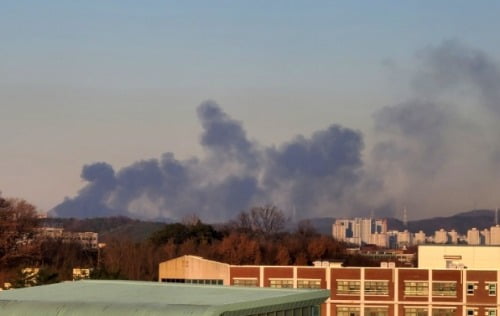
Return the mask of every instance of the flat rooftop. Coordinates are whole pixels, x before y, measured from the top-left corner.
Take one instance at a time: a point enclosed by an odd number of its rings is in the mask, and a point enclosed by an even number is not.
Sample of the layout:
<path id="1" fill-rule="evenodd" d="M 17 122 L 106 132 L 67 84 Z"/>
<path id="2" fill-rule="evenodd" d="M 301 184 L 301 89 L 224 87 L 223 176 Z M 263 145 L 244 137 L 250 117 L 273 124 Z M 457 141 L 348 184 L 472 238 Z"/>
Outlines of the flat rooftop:
<path id="1" fill-rule="evenodd" d="M 299 308 L 314 305 L 319 305 L 329 297 L 329 291 L 323 290 L 276 289 L 174 284 L 153 282 L 85 280 L 4 291 L 0 291 L 0 309 L 3 314 L 14 315 L 87 315 L 222 315 L 246 315 L 272 311 Z"/>

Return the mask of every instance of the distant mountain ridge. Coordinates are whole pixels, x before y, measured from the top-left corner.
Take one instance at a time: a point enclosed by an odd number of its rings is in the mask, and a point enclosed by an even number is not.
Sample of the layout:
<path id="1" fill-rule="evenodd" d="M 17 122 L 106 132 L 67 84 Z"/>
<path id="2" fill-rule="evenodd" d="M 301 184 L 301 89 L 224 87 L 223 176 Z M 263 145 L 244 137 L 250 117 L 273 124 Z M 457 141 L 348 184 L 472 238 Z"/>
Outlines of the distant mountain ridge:
<path id="1" fill-rule="evenodd" d="M 106 239 L 116 237 L 126 237 L 136 241 L 140 241 L 146 239 L 153 233 L 163 228 L 166 223 L 154 221 L 144 221 L 120 216 L 118 217 L 92 218 L 86 219 L 60 218 L 49 218 L 44 220 L 42 224 L 46 226 L 50 226 L 61 227 L 69 231 L 92 231 L 100 234 L 100 239 L 105 241 Z M 474 227 L 481 230 L 495 225 L 495 211 L 491 210 L 473 210 L 446 217 L 437 217 L 412 221 L 409 221 L 406 228 L 400 219 L 392 218 L 387 218 L 388 226 L 388 230 L 397 230 L 402 231 L 407 229 L 411 232 L 423 231 L 428 235 L 432 235 L 437 230 L 442 228 L 448 231 L 454 229 L 461 234 L 466 234 L 467 230 Z M 311 225 L 317 232 L 327 235 L 332 235 L 332 225 L 336 219 L 332 217 L 323 217 L 307 219 Z M 286 226 L 288 230 L 295 230 L 298 223 L 290 223 Z"/>
<path id="2" fill-rule="evenodd" d="M 463 212 L 447 217 L 436 217 L 411 221 L 409 221 L 406 228 L 401 219 L 393 218 L 387 218 L 388 226 L 388 230 L 397 230 L 402 231 L 407 229 L 411 232 L 417 232 L 421 230 L 428 235 L 432 235 L 437 230 L 442 228 L 448 231 L 455 230 L 461 234 L 466 234 L 468 229 L 475 227 L 479 230 L 490 227 L 495 225 L 495 210 L 490 210 L 481 209 Z M 323 218 L 313 218 L 308 220 L 316 230 L 323 234 L 332 234 L 332 225 L 336 219 L 332 217 L 325 217 Z"/>
<path id="3" fill-rule="evenodd" d="M 467 230 L 475 227 L 479 230 L 493 226 L 495 226 L 495 210 L 483 210 L 475 210 L 459 213 L 455 215 L 447 217 L 437 217 L 408 222 L 408 230 L 414 232 L 421 230 L 429 235 L 442 228 L 448 231 L 454 229 L 461 234 L 466 234 Z"/>

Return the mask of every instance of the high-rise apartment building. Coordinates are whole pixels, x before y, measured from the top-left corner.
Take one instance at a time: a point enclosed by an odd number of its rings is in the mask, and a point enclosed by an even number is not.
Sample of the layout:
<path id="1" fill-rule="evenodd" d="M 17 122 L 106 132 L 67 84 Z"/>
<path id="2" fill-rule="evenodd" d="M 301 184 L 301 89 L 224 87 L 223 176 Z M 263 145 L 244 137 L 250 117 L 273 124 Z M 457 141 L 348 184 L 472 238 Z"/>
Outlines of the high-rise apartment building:
<path id="1" fill-rule="evenodd" d="M 354 218 L 352 219 L 337 219 L 332 227 L 332 236 L 336 239 L 358 245 L 372 243 L 372 234 L 378 233 L 379 234 L 383 234 L 387 233 L 387 223 L 385 219 L 359 218 Z M 375 238 L 383 238 L 378 236 Z"/>
<path id="2" fill-rule="evenodd" d="M 381 233 L 375 232 L 377 233 L 371 234 L 369 243 L 377 246 L 378 247 L 385 248 L 389 248 L 388 239 L 387 233 Z"/>
<path id="3" fill-rule="evenodd" d="M 414 240 L 413 238 L 414 244 L 418 244 L 417 245 L 426 243 L 426 235 L 421 229 L 420 231 L 414 234 Z"/>
<path id="4" fill-rule="evenodd" d="M 480 232 L 481 244 L 486 245 L 490 245 L 491 243 L 491 236 L 490 231 L 486 228 Z"/>
<path id="5" fill-rule="evenodd" d="M 467 243 L 470 245 L 480 245 L 481 243 L 480 233 L 478 229 L 477 231 L 477 228 L 472 228 L 467 231 Z"/>
<path id="6" fill-rule="evenodd" d="M 401 232 L 398 232 L 397 237 L 397 242 L 400 247 L 413 245 L 412 244 L 412 234 L 407 230 L 405 230 Z"/>
<path id="7" fill-rule="evenodd" d="M 448 232 L 443 229 L 438 230 L 440 231 L 435 231 L 434 238 L 434 243 L 439 244 L 444 244 L 448 243 Z"/>
<path id="8" fill-rule="evenodd" d="M 457 244 L 458 242 L 458 234 L 454 229 L 449 232 L 448 231 L 449 241 L 451 244 Z"/>
<path id="9" fill-rule="evenodd" d="M 493 245 L 500 245 L 500 225 L 496 225 L 490 228 L 490 244 Z"/>

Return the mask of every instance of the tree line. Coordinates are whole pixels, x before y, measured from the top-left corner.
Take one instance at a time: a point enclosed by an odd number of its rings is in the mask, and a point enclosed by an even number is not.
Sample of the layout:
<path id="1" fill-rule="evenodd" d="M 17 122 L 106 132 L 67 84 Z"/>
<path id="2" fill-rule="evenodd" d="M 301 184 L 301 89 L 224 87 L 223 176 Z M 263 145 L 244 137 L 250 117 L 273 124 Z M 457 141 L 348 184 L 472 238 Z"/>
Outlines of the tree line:
<path id="1" fill-rule="evenodd" d="M 308 221 L 301 222 L 292 230 L 284 230 L 287 221 L 283 212 L 274 206 L 260 206 L 240 213 L 237 217 L 226 223 L 217 227 L 204 223 L 197 216 L 188 216 L 182 222 L 166 224 L 147 238 L 139 241 L 131 239 L 126 235 L 115 235 L 106 239 L 104 248 L 90 250 L 84 249 L 77 243 L 65 243 L 60 240 L 36 239 L 36 230 L 41 221 L 37 219 L 35 207 L 25 201 L 17 199 L 4 199 L 0 197 L 0 286 L 6 281 L 17 287 L 33 284 L 43 284 L 71 280 L 73 267 L 92 268 L 91 278 L 100 279 L 123 279 L 156 281 L 158 277 L 158 266 L 161 262 L 184 255 L 194 255 L 231 264 L 300 265 L 309 265 L 318 260 L 341 260 L 351 265 L 374 265 L 378 264 L 362 257 L 351 256 L 346 253 L 346 245 L 328 236 L 317 233 Z M 27 267 L 36 267 L 40 269 L 36 280 L 27 281 L 27 276 L 21 273 L 22 269 Z"/>

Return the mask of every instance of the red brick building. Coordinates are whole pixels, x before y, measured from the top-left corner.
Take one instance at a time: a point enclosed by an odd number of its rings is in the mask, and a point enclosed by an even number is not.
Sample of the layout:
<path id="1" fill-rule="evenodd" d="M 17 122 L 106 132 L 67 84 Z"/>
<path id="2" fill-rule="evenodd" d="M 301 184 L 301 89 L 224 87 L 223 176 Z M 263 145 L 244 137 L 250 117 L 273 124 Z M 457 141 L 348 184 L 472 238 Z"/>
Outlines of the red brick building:
<path id="1" fill-rule="evenodd" d="M 500 301 L 500 297 L 497 292 L 497 284 L 500 277 L 500 270 L 438 269 L 406 268 L 378 268 L 366 267 L 360 268 L 342 267 L 328 263 L 322 263 L 315 266 L 238 266 L 219 263 L 227 269 L 227 275 L 220 284 L 235 286 L 271 287 L 282 288 L 321 288 L 330 290 L 330 297 L 322 306 L 322 315 L 337 316 L 418 316 L 426 315 L 439 316 L 496 316 Z M 170 276 L 172 271 L 165 267 L 160 267 L 160 281 L 172 281 L 186 283 L 206 283 L 199 279 L 195 280 L 184 274 L 185 279 L 174 280 Z M 184 260 L 182 265 L 176 264 L 187 269 L 191 265 L 190 261 L 205 260 L 198 257 L 186 256 L 169 261 Z M 214 280 L 208 269 L 205 280 Z"/>

